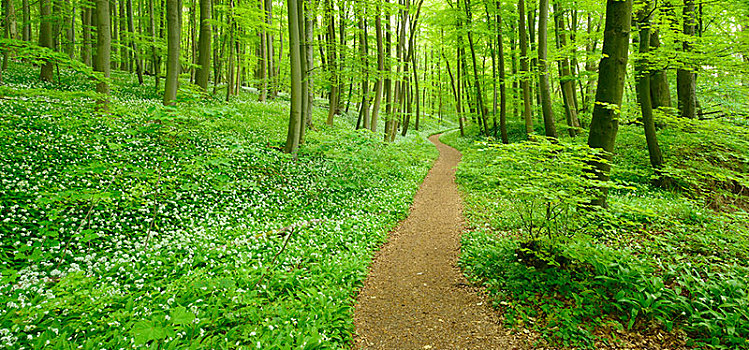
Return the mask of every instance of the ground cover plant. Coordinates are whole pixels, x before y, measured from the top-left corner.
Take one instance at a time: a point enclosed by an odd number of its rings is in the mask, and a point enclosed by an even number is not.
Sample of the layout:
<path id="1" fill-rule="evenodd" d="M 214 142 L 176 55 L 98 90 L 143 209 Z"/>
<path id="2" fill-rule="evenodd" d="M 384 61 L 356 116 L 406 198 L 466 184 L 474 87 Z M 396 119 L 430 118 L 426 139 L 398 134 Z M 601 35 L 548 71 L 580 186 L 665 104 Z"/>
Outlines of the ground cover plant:
<path id="1" fill-rule="evenodd" d="M 582 174 L 593 154 L 580 139 L 551 142 L 540 139 L 534 142 L 520 141 L 506 145 L 480 137 L 461 138 L 455 133 L 442 136 L 443 141 L 461 150 L 464 156 L 457 173 L 457 181 L 463 192 L 470 229 L 464 235 L 460 264 L 471 279 L 485 286 L 508 325 L 536 329 L 541 335 L 540 345 L 582 348 L 613 346 L 623 340 L 634 346 L 749 348 L 749 259 L 747 212 L 741 209 L 742 194 L 722 184 L 746 182 L 747 131 L 727 121 L 714 121 L 698 129 L 695 121 L 682 124 L 692 132 L 684 134 L 681 128 L 665 129 L 660 135 L 667 156 L 669 172 L 677 184 L 668 191 L 650 185 L 654 175 L 647 162 L 647 150 L 643 150 L 644 138 L 636 125 L 622 127 L 612 174 L 614 181 L 609 196 L 610 209 L 603 211 L 581 209 L 590 197 L 591 183 Z M 511 136 L 521 133 L 521 125 L 511 123 Z"/>
<path id="2" fill-rule="evenodd" d="M 388 230 L 407 214 L 412 197 L 437 154 L 425 130 L 387 145 L 380 135 L 352 128 L 353 119 L 343 119 L 335 126 L 316 125 L 301 148 L 298 162 L 281 151 L 288 111 L 285 102 L 257 103 L 257 95 L 243 92 L 230 103 L 191 97 L 189 88 L 179 92 L 183 100 L 174 107 L 164 107 L 150 86 L 139 85 L 130 74 L 114 74 L 109 116 L 95 113 L 95 97 L 82 97 L 80 93 L 91 89 L 89 81 L 63 69 L 59 84 L 39 83 L 30 66 L 16 65 L 4 72 L 4 81 L 18 93 L 0 101 L 0 218 L 0 349 L 109 349 L 146 347 L 164 349 L 211 348 L 320 349 L 345 347 L 352 337 L 352 304 L 374 250 L 385 240 Z"/>

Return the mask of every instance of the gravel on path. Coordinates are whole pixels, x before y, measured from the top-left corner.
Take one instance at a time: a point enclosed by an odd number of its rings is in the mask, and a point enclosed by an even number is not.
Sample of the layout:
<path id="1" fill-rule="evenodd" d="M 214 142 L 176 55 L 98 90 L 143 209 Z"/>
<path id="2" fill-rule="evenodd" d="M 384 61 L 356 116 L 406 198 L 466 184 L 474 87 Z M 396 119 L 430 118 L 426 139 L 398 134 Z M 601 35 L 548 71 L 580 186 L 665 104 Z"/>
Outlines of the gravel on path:
<path id="1" fill-rule="evenodd" d="M 461 235 L 464 225 L 461 200 L 454 179 L 455 169 L 461 157 L 460 152 L 440 142 L 438 134 L 429 138 L 438 148 L 440 155 L 415 196 L 410 215 L 390 236 L 389 240 L 377 254 L 370 268 L 370 273 L 358 297 L 354 320 L 356 328 L 355 343 L 358 349 L 521 349 L 527 348 L 523 341 L 501 326 L 497 314 L 475 288 L 470 287 L 457 265 Z"/>

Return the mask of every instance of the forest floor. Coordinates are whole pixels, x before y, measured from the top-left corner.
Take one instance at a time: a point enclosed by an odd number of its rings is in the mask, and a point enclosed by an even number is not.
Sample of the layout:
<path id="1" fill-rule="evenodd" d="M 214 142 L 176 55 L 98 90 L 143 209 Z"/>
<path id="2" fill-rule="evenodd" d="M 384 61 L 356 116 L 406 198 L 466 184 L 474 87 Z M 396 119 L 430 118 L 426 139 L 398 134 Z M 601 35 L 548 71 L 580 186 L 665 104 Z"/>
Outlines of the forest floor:
<path id="1" fill-rule="evenodd" d="M 490 307 L 490 303 L 470 285 L 457 265 L 461 233 L 464 226 L 461 199 L 455 183 L 455 169 L 461 157 L 460 151 L 439 142 L 439 134 L 429 138 L 437 147 L 440 154 L 415 197 L 410 215 L 390 236 L 389 240 L 377 254 L 371 266 L 370 274 L 360 293 L 355 313 L 356 345 L 362 349 L 512 349 L 525 348 L 524 343 L 502 326 L 495 311 Z"/>

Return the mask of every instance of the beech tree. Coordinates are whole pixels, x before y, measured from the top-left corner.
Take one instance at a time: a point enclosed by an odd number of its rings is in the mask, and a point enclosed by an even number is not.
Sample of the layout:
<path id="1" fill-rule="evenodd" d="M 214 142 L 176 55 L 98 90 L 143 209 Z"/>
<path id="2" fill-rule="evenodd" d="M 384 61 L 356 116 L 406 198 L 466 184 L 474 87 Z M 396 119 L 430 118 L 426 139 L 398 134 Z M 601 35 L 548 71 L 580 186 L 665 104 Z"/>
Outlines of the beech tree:
<path id="1" fill-rule="evenodd" d="M 166 0 L 166 10 L 168 38 L 167 36 L 168 54 L 166 68 L 166 83 L 163 102 L 165 106 L 173 104 L 176 97 L 179 83 L 178 79 L 181 70 L 180 59 L 181 21 L 181 9 L 182 7 L 181 0 Z"/>
<path id="2" fill-rule="evenodd" d="M 632 12 L 632 0 L 607 0 L 602 53 L 604 53 L 599 65 L 600 69 L 588 141 L 590 147 L 601 151 L 601 160 L 591 162 L 593 175 L 598 180 L 604 182 L 609 181 L 610 164 L 617 134 L 629 51 L 629 41 Z M 607 187 L 601 187 L 599 196 L 590 204 L 596 206 L 606 207 Z"/>

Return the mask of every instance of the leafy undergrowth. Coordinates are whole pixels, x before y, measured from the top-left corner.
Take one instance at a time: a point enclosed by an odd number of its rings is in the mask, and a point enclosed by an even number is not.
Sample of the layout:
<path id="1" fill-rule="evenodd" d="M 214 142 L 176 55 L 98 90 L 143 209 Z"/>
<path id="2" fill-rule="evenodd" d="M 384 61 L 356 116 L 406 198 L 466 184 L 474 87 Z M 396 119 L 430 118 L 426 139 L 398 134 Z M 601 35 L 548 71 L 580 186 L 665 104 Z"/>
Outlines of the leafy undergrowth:
<path id="1" fill-rule="evenodd" d="M 485 286 L 508 325 L 533 328 L 541 334 L 540 346 L 587 348 L 612 346 L 622 341 L 641 348 L 684 347 L 749 348 L 749 214 L 735 207 L 726 212 L 712 211 L 707 199 L 687 193 L 663 191 L 649 186 L 650 176 L 625 176 L 633 173 L 646 174 L 649 170 L 631 166 L 623 171 L 615 168 L 613 176 L 619 180 L 609 195 L 610 211 L 592 211 L 581 209 L 590 197 L 590 181 L 581 176 L 586 168 L 585 160 L 595 156 L 578 140 L 552 143 L 541 140 L 535 143 L 521 142 L 505 145 L 467 138 L 452 133 L 441 137 L 443 141 L 461 150 L 464 155 L 457 173 L 457 181 L 462 190 L 471 229 L 464 234 L 460 264 L 471 279 Z M 637 151 L 619 148 L 623 158 L 637 154 L 647 167 L 647 155 L 641 152 L 642 144 Z M 669 150 L 686 149 L 691 141 L 682 144 L 674 137 L 667 137 Z M 635 129 L 623 128 L 621 136 L 625 143 L 638 138 Z M 690 166 L 688 161 L 679 161 L 680 166 Z M 710 152 L 719 153 L 720 147 Z"/>
<path id="2" fill-rule="evenodd" d="M 130 75 L 114 74 L 111 115 L 101 116 L 94 113 L 94 98 L 82 96 L 92 85 L 74 73 L 63 72 L 59 84 L 39 84 L 34 69 L 15 65 L 4 77 L 16 94 L 0 101 L 0 306 L 0 348 L 27 349 L 111 349 L 141 347 L 165 349 L 209 348 L 318 349 L 347 347 L 353 337 L 352 308 L 356 288 L 360 285 L 375 249 L 385 240 L 388 230 L 406 216 L 414 194 L 437 154 L 423 131 L 386 146 L 373 132 L 351 130 L 351 119 L 332 127 L 322 125 L 310 132 L 297 162 L 279 151 L 288 118 L 287 103 L 257 103 L 254 95 L 244 93 L 229 103 L 185 99 L 174 108 L 161 107 L 159 96 L 149 84 L 138 85 Z M 188 90 L 180 90 L 180 96 L 191 96 Z"/>

